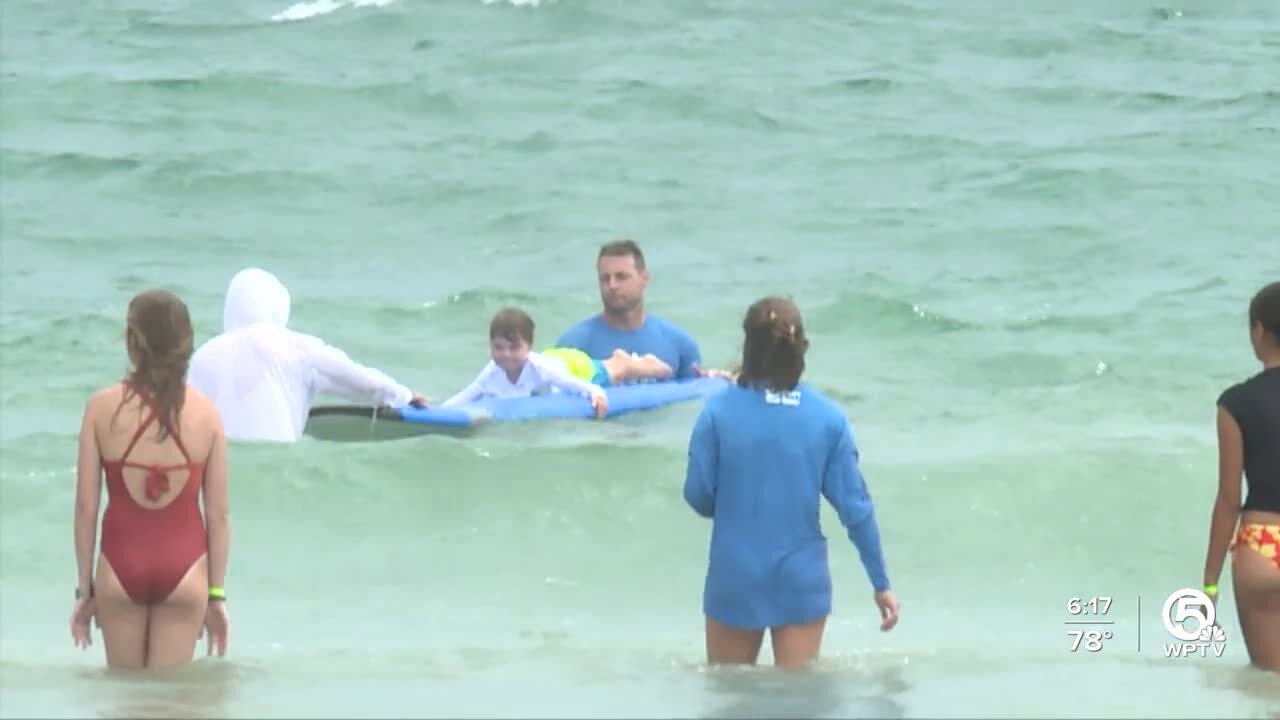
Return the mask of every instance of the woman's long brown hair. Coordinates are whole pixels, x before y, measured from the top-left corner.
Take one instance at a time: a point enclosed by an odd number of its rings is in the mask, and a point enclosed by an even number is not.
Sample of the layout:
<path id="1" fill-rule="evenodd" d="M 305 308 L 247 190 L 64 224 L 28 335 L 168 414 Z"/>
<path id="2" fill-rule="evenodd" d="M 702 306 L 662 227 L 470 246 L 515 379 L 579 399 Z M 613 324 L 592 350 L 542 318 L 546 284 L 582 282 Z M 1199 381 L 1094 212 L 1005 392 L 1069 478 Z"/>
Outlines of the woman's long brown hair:
<path id="1" fill-rule="evenodd" d="M 161 441 L 175 432 L 185 398 L 186 377 L 190 359 L 193 353 L 193 331 L 188 309 L 181 299 L 168 290 L 144 290 L 129 303 L 126 331 L 126 345 L 132 366 L 126 382 L 122 405 L 138 392 L 151 402 L 159 420 Z"/>

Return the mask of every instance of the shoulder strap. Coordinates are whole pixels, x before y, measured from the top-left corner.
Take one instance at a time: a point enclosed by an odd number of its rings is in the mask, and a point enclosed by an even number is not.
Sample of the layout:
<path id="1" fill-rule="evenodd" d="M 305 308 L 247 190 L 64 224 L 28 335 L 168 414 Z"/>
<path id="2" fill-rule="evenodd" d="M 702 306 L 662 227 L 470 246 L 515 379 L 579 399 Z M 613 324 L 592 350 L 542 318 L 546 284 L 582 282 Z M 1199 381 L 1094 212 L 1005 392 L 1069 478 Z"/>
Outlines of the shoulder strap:
<path id="1" fill-rule="evenodd" d="M 121 462 L 126 461 L 134 448 L 146 430 L 156 418 L 156 414 L 153 409 L 145 421 L 140 424 L 136 432 L 121 457 Z"/>
<path id="2" fill-rule="evenodd" d="M 122 462 L 127 460 L 132 450 L 150 424 L 158 419 L 158 414 L 150 396 L 143 388 L 130 384 L 136 393 L 150 412 L 149 416 L 139 427 L 121 458 Z M 177 427 L 171 429 L 170 434 L 179 450 L 188 464 L 192 463 L 191 458 L 180 438 Z"/>
<path id="3" fill-rule="evenodd" d="M 181 440 L 177 427 L 176 426 L 171 429 L 170 435 L 186 461 L 189 465 L 191 462 L 191 458 Z"/>

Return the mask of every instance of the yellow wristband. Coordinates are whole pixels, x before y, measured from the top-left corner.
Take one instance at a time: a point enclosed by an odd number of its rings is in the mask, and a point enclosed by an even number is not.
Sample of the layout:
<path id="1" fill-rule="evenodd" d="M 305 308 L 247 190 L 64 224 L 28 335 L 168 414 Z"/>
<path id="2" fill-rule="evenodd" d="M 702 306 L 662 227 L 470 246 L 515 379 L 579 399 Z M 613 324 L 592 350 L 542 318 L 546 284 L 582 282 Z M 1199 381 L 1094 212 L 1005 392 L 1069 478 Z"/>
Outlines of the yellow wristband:
<path id="1" fill-rule="evenodd" d="M 1207 584 L 1203 586 L 1203 591 L 1208 595 L 1214 595 L 1218 594 L 1218 588 L 1217 584 Z"/>
<path id="2" fill-rule="evenodd" d="M 208 591 L 208 597 L 213 598 L 218 598 L 225 599 L 225 589 L 221 587 L 210 587 Z"/>

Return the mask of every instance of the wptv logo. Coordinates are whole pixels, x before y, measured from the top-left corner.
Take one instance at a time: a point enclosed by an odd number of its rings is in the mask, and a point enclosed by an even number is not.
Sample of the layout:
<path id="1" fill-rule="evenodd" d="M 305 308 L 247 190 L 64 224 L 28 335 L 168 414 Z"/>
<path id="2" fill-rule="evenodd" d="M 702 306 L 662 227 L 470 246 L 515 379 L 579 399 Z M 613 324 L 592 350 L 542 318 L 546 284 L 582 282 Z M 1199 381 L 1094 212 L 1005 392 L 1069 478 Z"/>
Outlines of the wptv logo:
<path id="1" fill-rule="evenodd" d="M 1162 620 L 1168 633 L 1180 642 L 1162 644 L 1166 657 L 1222 657 L 1225 651 L 1225 631 L 1216 624 L 1216 610 L 1212 601 L 1203 591 L 1191 588 L 1183 588 L 1169 595 L 1163 606 Z"/>

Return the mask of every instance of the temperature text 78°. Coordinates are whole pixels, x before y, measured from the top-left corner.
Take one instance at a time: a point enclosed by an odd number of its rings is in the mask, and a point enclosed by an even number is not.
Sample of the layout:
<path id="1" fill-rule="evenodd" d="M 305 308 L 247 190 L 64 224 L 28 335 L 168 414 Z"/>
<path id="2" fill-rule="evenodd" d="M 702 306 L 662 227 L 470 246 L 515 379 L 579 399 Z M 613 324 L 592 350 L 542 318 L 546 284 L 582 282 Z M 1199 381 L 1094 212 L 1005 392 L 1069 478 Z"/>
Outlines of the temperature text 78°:
<path id="1" fill-rule="evenodd" d="M 1070 648 L 1070 652 L 1076 652 L 1082 648 L 1088 652 L 1097 652 L 1103 649 L 1103 641 L 1111 639 L 1113 635 L 1112 630 L 1070 630 L 1066 633 L 1073 639 Z"/>

